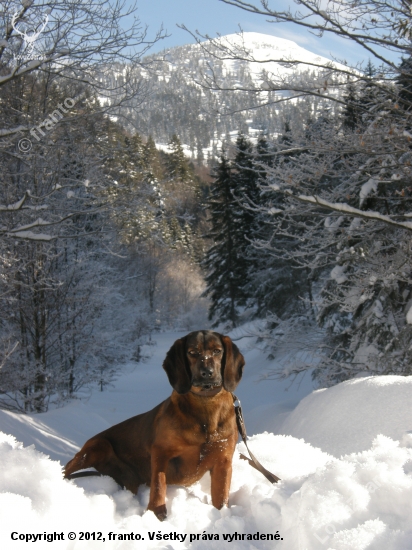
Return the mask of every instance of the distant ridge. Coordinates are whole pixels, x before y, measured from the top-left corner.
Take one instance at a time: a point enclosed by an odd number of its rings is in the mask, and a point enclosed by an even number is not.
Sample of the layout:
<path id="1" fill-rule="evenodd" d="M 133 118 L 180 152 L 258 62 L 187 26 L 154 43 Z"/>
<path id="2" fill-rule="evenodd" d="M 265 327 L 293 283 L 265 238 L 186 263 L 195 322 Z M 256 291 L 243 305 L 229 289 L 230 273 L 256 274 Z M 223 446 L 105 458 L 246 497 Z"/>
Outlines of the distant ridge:
<path id="1" fill-rule="evenodd" d="M 228 71 L 236 71 L 238 64 L 247 64 L 254 81 L 260 81 L 259 76 L 263 69 L 266 73 L 270 73 L 280 76 L 289 76 L 296 72 L 309 71 L 317 72 L 323 68 L 331 67 L 343 70 L 349 70 L 349 68 L 326 57 L 314 53 L 300 46 L 291 40 L 262 33 L 252 32 L 244 32 L 226 35 L 210 40 L 204 41 L 200 44 L 193 44 L 186 46 L 177 46 L 164 51 L 171 53 L 175 50 L 189 47 L 192 52 L 198 52 L 202 56 L 202 48 L 209 48 L 208 44 L 214 44 L 233 53 L 246 58 L 243 62 L 224 58 L 222 62 Z"/>
<path id="2" fill-rule="evenodd" d="M 235 142 L 238 131 L 245 133 L 254 139 L 262 132 L 275 138 L 284 131 L 286 121 L 292 126 L 302 125 L 302 117 L 316 117 L 329 103 L 328 99 L 318 98 L 314 100 L 303 93 L 292 101 L 276 101 L 289 95 L 294 83 L 299 87 L 310 83 L 315 89 L 321 86 L 325 93 L 332 96 L 340 93 L 333 85 L 330 68 L 350 69 L 327 58 L 309 51 L 288 39 L 255 32 L 245 32 L 238 34 L 229 34 L 213 40 L 168 48 L 159 55 L 148 56 L 145 60 L 153 62 L 151 71 L 136 66 L 136 77 L 144 80 L 152 92 L 143 109 L 129 105 L 122 113 L 134 129 L 144 136 L 151 136 L 163 150 L 167 150 L 167 144 L 174 133 L 178 136 L 187 154 L 198 164 L 211 163 L 220 154 L 222 143 Z M 281 91 L 273 91 L 272 84 L 276 78 L 282 83 Z M 219 55 L 219 46 L 226 50 L 227 55 Z M 205 77 L 209 79 L 210 87 L 204 86 Z M 123 78 L 119 69 L 115 78 Z M 250 95 L 242 90 L 251 90 Z"/>

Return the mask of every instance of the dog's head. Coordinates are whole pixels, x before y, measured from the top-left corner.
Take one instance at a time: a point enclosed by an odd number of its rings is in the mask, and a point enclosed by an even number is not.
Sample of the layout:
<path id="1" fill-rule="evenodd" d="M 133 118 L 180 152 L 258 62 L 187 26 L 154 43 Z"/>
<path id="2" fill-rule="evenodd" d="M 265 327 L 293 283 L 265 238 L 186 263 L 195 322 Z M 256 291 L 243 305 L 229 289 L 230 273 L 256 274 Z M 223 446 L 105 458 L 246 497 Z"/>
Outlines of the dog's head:
<path id="1" fill-rule="evenodd" d="M 240 381 L 245 363 L 244 359 L 237 347 L 228 336 L 224 336 L 214 332 L 205 330 L 193 332 L 175 342 L 168 352 L 163 365 L 171 385 L 178 393 L 183 394 L 189 392 L 192 386 L 206 392 L 222 386 L 228 391 L 234 391 Z"/>

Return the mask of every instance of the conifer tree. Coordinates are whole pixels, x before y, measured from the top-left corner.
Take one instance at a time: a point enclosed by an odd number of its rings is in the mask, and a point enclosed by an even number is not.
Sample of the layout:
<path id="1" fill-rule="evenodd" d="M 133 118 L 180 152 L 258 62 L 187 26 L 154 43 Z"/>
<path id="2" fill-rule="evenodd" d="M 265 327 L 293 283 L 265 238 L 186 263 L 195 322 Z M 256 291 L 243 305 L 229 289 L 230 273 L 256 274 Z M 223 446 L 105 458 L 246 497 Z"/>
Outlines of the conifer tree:
<path id="1" fill-rule="evenodd" d="M 257 205 L 253 227 L 252 239 L 252 246 L 249 251 L 252 258 L 250 275 L 249 292 L 249 303 L 256 316 L 274 315 L 280 318 L 286 315 L 292 316 L 296 313 L 301 314 L 304 309 L 301 297 L 310 292 L 305 272 L 301 269 L 297 269 L 298 265 L 293 257 L 293 250 L 297 247 L 292 235 L 279 231 L 275 237 L 273 233 L 273 224 L 276 217 L 285 207 L 285 196 L 271 187 L 275 182 L 271 176 L 272 169 L 288 166 L 293 156 L 298 158 L 298 153 L 282 153 L 293 146 L 293 135 L 288 121 L 284 126 L 284 132 L 276 144 L 270 146 L 265 136 L 261 135 L 258 140 L 255 156 L 255 170 L 259 176 L 258 183 L 260 194 L 256 201 Z"/>
<path id="2" fill-rule="evenodd" d="M 170 226 L 171 244 L 171 248 L 173 249 L 177 249 L 181 247 L 182 243 L 182 229 L 178 220 L 175 216 L 170 221 Z"/>
<path id="3" fill-rule="evenodd" d="M 401 107 L 405 110 L 412 111 L 412 55 L 411 57 L 403 59 L 400 65 L 400 73 L 396 81 L 398 89 L 398 93 L 399 103 Z"/>
<path id="4" fill-rule="evenodd" d="M 364 80 L 362 83 L 359 95 L 358 103 L 359 107 L 360 117 L 359 125 L 365 127 L 373 121 L 376 115 L 375 109 L 385 100 L 383 90 L 377 85 L 376 76 L 376 69 L 370 60 L 369 60 L 364 72 Z"/>
<path id="5" fill-rule="evenodd" d="M 256 210 L 259 206 L 260 200 L 260 190 L 258 184 L 259 174 L 255 167 L 254 160 L 254 154 L 252 144 L 243 134 L 239 134 L 236 143 L 236 155 L 233 162 L 234 168 L 233 180 L 234 186 L 234 197 L 236 200 L 235 211 L 239 220 L 239 231 L 237 244 L 239 257 L 239 268 L 242 274 L 243 287 L 248 294 L 251 292 L 250 285 L 256 266 L 254 250 L 251 244 L 251 240 L 256 237 L 259 232 L 259 219 L 256 214 Z"/>
<path id="6" fill-rule="evenodd" d="M 245 303 L 244 284 L 244 267 L 240 256 L 243 239 L 241 221 L 239 214 L 240 209 L 234 198 L 235 183 L 230 163 L 223 151 L 213 177 L 215 179 L 208 202 L 208 206 L 210 214 L 211 230 L 207 236 L 214 242 L 207 252 L 202 266 L 207 270 L 206 280 L 207 288 L 204 294 L 210 297 L 211 303 L 209 314 L 210 319 L 216 319 L 216 323 L 224 321 L 229 321 L 232 327 L 237 327 L 239 320 L 239 307 Z"/>
<path id="7" fill-rule="evenodd" d="M 143 149 L 143 166 L 146 173 L 146 179 L 155 179 L 160 180 L 162 177 L 162 169 L 158 151 L 152 136 L 150 135 Z"/>
<path id="8" fill-rule="evenodd" d="M 261 133 L 258 138 L 256 149 L 256 164 L 255 168 L 258 172 L 260 183 L 266 179 L 266 169 L 270 167 L 274 161 L 273 148 L 271 151 L 267 137 L 264 133 Z"/>
<path id="9" fill-rule="evenodd" d="M 193 262 L 195 259 L 194 243 L 195 237 L 191 227 L 186 220 L 182 229 L 182 246 L 185 252 Z"/>
<path id="10" fill-rule="evenodd" d="M 351 82 L 349 82 L 346 89 L 346 92 L 343 96 L 343 100 L 345 101 L 345 105 L 343 110 L 342 115 L 343 124 L 344 128 L 354 131 L 360 121 L 360 109 L 357 95 L 355 85 Z"/>
<path id="11" fill-rule="evenodd" d="M 186 182 L 191 179 L 188 163 L 186 158 L 179 138 L 174 134 L 171 139 L 168 145 L 171 150 L 168 159 L 168 171 L 170 179 L 175 180 L 179 180 L 183 182 Z"/>
<path id="12" fill-rule="evenodd" d="M 131 138 L 127 137 L 125 139 L 126 145 L 130 151 L 129 153 L 130 161 L 135 166 L 135 170 L 141 171 L 144 165 L 143 158 L 143 154 L 144 148 L 142 139 L 140 135 L 136 132 Z"/>
<path id="13" fill-rule="evenodd" d="M 289 120 L 284 123 L 284 131 L 282 135 L 279 140 L 279 143 L 286 147 L 290 147 L 292 145 L 293 141 L 292 133 Z"/>

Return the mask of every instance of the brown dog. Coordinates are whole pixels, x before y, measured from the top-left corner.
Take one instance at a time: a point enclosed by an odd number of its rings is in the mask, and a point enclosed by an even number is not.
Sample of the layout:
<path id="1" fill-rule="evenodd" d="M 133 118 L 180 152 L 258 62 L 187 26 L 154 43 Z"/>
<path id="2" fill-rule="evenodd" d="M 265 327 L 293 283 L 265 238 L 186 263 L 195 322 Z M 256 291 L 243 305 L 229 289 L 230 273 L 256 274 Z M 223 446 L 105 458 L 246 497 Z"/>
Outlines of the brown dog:
<path id="1" fill-rule="evenodd" d="M 245 360 L 230 338 L 211 331 L 198 331 L 176 341 L 168 352 L 163 367 L 174 390 L 171 396 L 149 412 L 136 416 L 112 427 L 92 437 L 65 467 L 65 477 L 79 470 L 92 467 L 102 474 L 111 476 L 120 485 L 136 494 L 140 483 L 150 485 L 150 497 L 148 508 L 162 521 L 168 516 L 165 503 L 167 484 L 190 485 L 197 481 L 209 470 L 211 477 L 211 495 L 213 505 L 219 509 L 227 505 L 232 471 L 232 458 L 238 437 L 232 394 L 241 378 Z"/>

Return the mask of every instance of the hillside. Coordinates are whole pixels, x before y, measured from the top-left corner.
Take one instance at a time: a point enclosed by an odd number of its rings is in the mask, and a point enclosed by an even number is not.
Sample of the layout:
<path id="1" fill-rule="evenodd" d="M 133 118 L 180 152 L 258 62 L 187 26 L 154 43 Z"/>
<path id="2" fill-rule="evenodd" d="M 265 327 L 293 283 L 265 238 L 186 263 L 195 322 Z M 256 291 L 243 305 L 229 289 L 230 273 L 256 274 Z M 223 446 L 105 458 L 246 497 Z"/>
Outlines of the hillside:
<path id="1" fill-rule="evenodd" d="M 260 131 L 274 136 L 283 131 L 286 119 L 292 125 L 300 125 L 302 103 L 314 115 L 324 107 L 324 101 L 305 98 L 287 104 L 275 102 L 280 98 L 291 94 L 287 91 L 288 83 L 306 81 L 316 82 L 329 77 L 331 83 L 330 67 L 338 65 L 299 46 L 292 41 L 260 33 L 247 32 L 240 35 L 229 35 L 219 38 L 220 47 L 212 46 L 205 42 L 166 49 L 162 54 L 145 58 L 143 67 L 137 67 L 130 73 L 129 79 L 143 80 L 149 91 L 144 110 L 132 102 L 120 112 L 138 132 L 147 136 L 151 135 L 158 144 L 167 144 L 172 134 L 177 134 L 193 159 L 199 163 L 205 162 L 219 153 L 222 140 L 233 141 L 240 130 L 255 138 Z M 121 84 L 125 76 L 123 68 L 119 66 L 109 71 L 110 85 Z M 283 92 L 270 92 L 270 80 L 274 77 L 282 79 L 286 85 Z M 244 58 L 235 61 L 227 58 L 229 53 Z M 241 93 L 242 89 L 252 90 L 248 93 Z M 331 93 L 337 93 L 331 85 Z M 215 83 L 220 82 L 217 90 Z"/>

